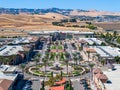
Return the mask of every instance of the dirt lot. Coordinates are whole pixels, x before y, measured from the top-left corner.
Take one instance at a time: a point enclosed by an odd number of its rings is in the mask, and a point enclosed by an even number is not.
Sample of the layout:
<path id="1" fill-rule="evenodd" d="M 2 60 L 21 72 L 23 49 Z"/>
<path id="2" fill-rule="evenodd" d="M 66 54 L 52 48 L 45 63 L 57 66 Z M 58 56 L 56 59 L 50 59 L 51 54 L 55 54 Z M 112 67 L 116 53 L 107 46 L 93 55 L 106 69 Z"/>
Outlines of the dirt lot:
<path id="1" fill-rule="evenodd" d="M 103 28 L 105 30 L 120 30 L 120 22 L 106 22 L 102 23 L 95 23 L 95 25 L 96 25 Z"/>
<path id="2" fill-rule="evenodd" d="M 90 31 L 89 29 L 85 28 L 69 27 L 58 26 L 54 26 L 53 27 L 52 22 L 56 21 L 60 21 L 61 19 L 70 18 L 62 15 L 51 13 L 47 13 L 49 14 L 41 15 L 28 15 L 24 14 L 18 15 L 5 15 L 7 14 L 0 15 L 0 36 L 16 36 L 27 35 L 27 33 L 31 31 L 46 30 L 73 30 L 86 31 Z"/>

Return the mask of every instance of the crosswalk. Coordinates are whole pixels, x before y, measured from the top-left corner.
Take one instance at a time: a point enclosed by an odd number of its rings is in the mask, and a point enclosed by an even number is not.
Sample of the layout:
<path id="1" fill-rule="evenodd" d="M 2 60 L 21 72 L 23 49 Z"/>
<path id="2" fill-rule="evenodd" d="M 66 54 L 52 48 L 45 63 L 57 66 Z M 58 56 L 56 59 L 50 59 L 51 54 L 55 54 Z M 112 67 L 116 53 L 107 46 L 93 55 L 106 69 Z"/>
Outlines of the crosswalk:
<path id="1" fill-rule="evenodd" d="M 76 79 L 69 79 L 73 82 L 76 81 L 80 81 L 80 79 L 78 78 Z M 40 81 L 46 80 L 44 79 L 37 79 Z"/>
<path id="2" fill-rule="evenodd" d="M 80 81 L 80 79 L 78 78 L 76 79 L 70 79 L 72 82 L 76 81 Z"/>

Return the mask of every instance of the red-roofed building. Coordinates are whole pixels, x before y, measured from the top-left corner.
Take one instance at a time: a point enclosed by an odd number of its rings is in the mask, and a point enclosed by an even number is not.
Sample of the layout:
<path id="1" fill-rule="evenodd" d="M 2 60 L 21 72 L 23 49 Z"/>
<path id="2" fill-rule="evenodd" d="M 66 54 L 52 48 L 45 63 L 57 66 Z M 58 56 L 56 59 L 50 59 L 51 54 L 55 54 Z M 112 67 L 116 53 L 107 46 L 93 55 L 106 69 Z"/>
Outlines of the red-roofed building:
<path id="1" fill-rule="evenodd" d="M 49 88 L 51 89 L 49 90 L 65 90 L 64 87 L 65 86 L 54 86 Z"/>
<path id="2" fill-rule="evenodd" d="M 66 79 L 64 77 L 61 81 L 57 82 L 54 83 L 58 85 L 66 83 Z"/>

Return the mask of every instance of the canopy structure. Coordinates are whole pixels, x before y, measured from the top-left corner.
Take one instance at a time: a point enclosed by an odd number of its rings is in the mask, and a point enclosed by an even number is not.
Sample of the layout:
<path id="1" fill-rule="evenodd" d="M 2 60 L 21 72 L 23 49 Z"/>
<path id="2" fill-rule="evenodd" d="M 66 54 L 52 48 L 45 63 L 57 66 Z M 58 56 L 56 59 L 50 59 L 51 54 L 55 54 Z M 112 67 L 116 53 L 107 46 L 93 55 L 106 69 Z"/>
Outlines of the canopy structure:
<path id="1" fill-rule="evenodd" d="M 102 70 L 99 68 L 97 68 L 93 70 L 93 73 L 96 74 L 103 74 Z"/>
<path id="2" fill-rule="evenodd" d="M 66 83 L 66 79 L 64 77 L 61 81 L 57 82 L 54 83 L 57 84 L 58 84 L 58 85 Z"/>
<path id="3" fill-rule="evenodd" d="M 102 83 L 106 83 L 108 79 L 108 78 L 105 74 L 101 74 L 100 73 L 96 74 L 96 79 L 97 77 L 100 81 L 101 80 Z"/>
<path id="4" fill-rule="evenodd" d="M 50 90 L 64 90 L 64 86 L 52 86 L 54 87 L 50 87 Z"/>

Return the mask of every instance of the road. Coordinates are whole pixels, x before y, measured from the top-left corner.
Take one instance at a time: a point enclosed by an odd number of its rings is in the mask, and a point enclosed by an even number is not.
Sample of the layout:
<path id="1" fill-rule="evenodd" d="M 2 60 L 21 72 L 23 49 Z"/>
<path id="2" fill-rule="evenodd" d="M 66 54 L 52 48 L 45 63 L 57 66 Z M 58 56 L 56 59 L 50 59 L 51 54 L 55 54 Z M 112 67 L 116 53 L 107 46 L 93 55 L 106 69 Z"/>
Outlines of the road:
<path id="1" fill-rule="evenodd" d="M 72 59 L 73 59 L 72 50 L 74 50 L 73 47 L 72 47 L 70 42 L 67 42 L 67 46 L 68 46 L 67 52 L 70 54 L 71 58 Z"/>

